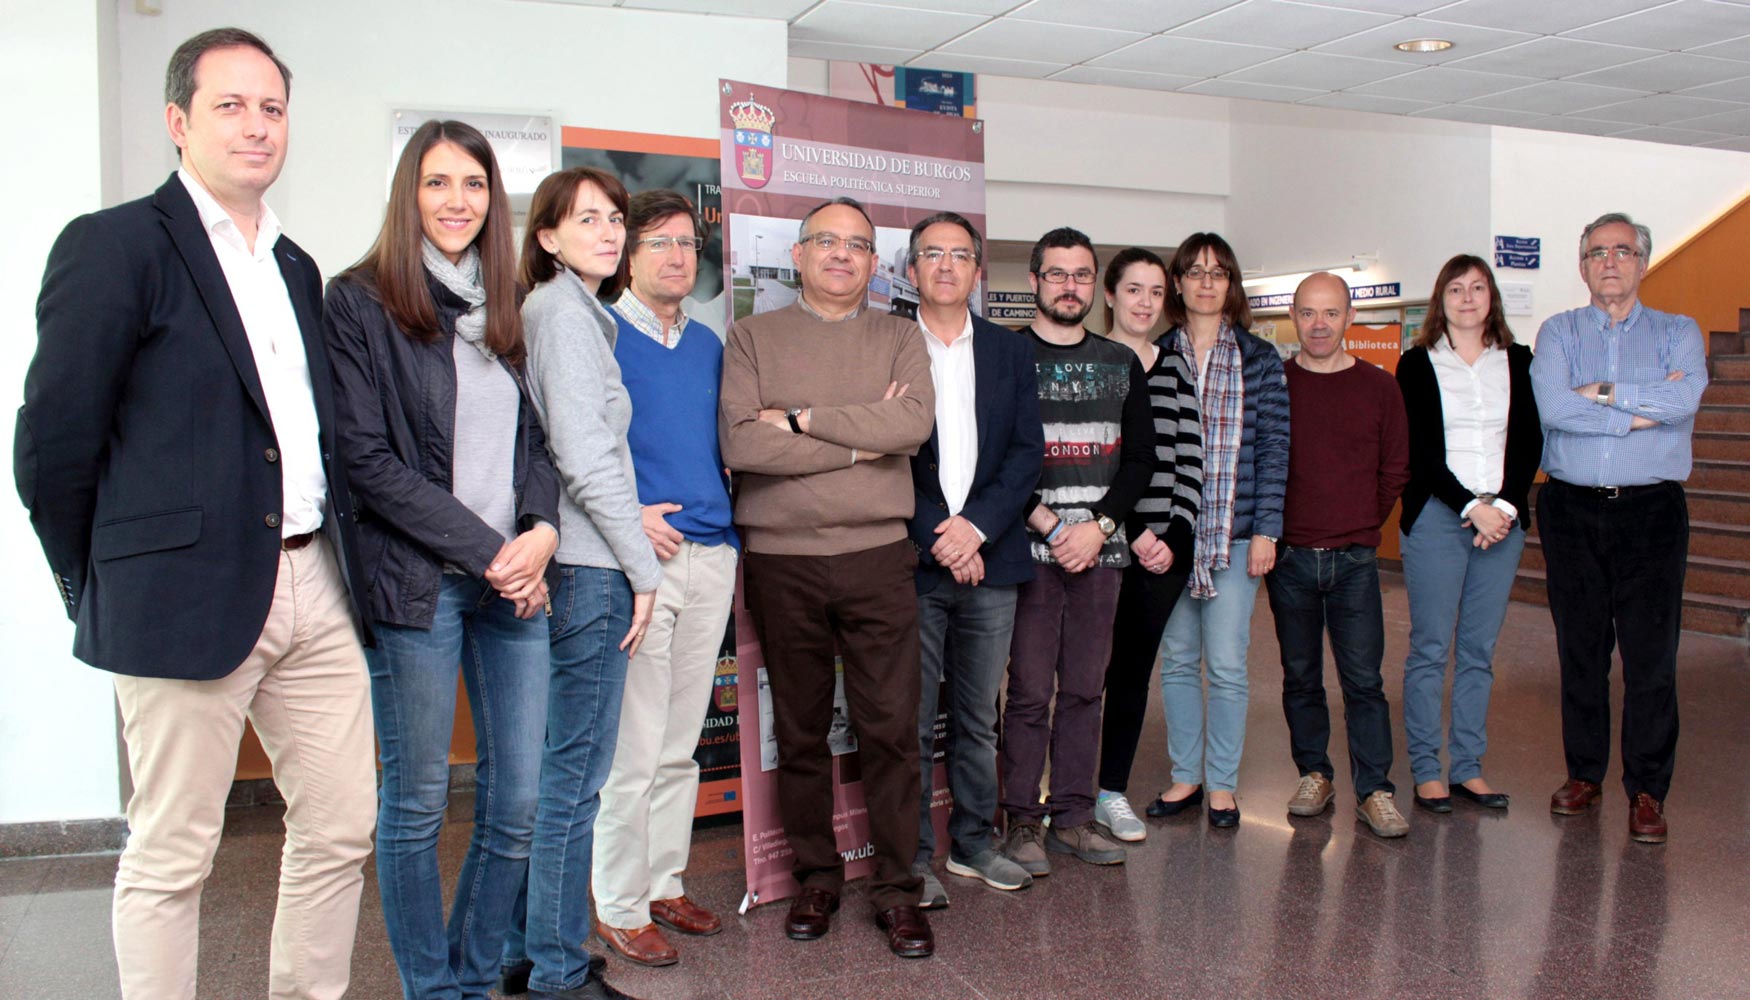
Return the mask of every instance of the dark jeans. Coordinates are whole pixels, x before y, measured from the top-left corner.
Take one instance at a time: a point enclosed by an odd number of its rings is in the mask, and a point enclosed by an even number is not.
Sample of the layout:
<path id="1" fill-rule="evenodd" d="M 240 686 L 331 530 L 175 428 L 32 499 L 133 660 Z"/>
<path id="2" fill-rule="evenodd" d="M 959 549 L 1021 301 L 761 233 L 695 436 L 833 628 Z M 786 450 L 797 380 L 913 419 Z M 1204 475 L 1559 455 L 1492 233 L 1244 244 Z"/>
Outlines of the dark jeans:
<path id="1" fill-rule="evenodd" d="M 1611 499 L 1591 490 L 1550 479 L 1537 495 L 1536 516 L 1547 568 L 1547 586 L 1560 663 L 1563 740 L 1569 777 L 1601 784 L 1606 773 L 1610 739 L 1610 672 L 1613 646 L 1621 650 L 1625 690 L 1622 718 L 1623 787 L 1630 797 L 1642 791 L 1663 802 L 1669 790 L 1678 735 L 1678 706 L 1675 682 L 1689 526 L 1686 498 L 1680 483 L 1665 482 Z"/>
<path id="2" fill-rule="evenodd" d="M 1149 681 L 1158 657 L 1163 631 L 1188 581 L 1191 560 L 1176 561 L 1169 573 L 1153 574 L 1134 562 L 1124 569 L 1115 611 L 1111 655 L 1106 674 L 1098 788 L 1121 793 L 1126 791 L 1148 704 Z"/>
<path id="3" fill-rule="evenodd" d="M 833 769 L 828 737 L 834 712 L 835 650 L 841 658 L 851 726 L 855 729 L 875 866 L 868 893 L 875 911 L 918 903 L 922 880 L 910 874 L 917 847 L 919 655 L 918 608 L 913 580 L 916 554 L 908 538 L 873 549 L 830 556 L 798 556 L 747 552 L 743 560 L 746 604 L 762 649 L 773 699 L 774 731 L 779 751 L 777 778 L 780 814 L 794 857 L 794 875 L 802 886 L 839 894 L 845 878 L 833 826 Z"/>
<path id="4" fill-rule="evenodd" d="M 1049 812 L 1055 825 L 1066 829 L 1093 819 L 1094 775 L 1100 728 L 1100 708 L 1112 638 L 1111 626 L 1120 584 L 1119 569 L 1095 567 L 1073 575 L 1054 565 L 1038 565 L 1033 581 L 1019 585 L 1012 644 L 1007 703 L 1003 717 L 1002 808 L 1013 817 L 1038 820 L 1047 815 L 1047 806 L 1039 802 L 1039 788 L 1049 754 L 1051 768 Z"/>
<path id="5" fill-rule="evenodd" d="M 1292 753 L 1301 776 L 1316 771 L 1331 779 L 1335 771 L 1328 755 L 1330 720 L 1324 683 L 1323 634 L 1328 630 L 1343 699 L 1352 781 L 1358 798 L 1364 799 L 1375 791 L 1396 791 L 1388 776 L 1393 754 L 1389 708 L 1383 692 L 1382 667 L 1384 648 L 1383 611 L 1375 549 L 1361 546 L 1325 550 L 1286 545 L 1266 581 L 1284 670 L 1283 707 L 1290 731 Z"/>
<path id="6" fill-rule="evenodd" d="M 933 756 L 939 691 L 947 703 L 946 767 L 953 802 L 948 826 L 951 856 L 963 863 L 992 845 L 998 796 L 997 741 L 998 701 L 1007 666 L 1015 616 L 1017 587 L 956 584 L 949 573 L 938 570 L 935 586 L 918 596 L 922 683 L 918 721 L 921 781 L 918 860 L 928 861 L 935 853 L 934 829 L 930 817 L 934 767 Z"/>

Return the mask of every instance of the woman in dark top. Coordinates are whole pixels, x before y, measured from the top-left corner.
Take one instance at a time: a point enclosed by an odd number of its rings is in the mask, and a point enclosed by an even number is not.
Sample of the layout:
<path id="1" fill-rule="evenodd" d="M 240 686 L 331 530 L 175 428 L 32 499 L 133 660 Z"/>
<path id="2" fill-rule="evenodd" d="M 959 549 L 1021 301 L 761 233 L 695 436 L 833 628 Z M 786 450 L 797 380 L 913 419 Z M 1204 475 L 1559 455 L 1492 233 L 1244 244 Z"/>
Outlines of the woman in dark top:
<path id="1" fill-rule="evenodd" d="M 1411 480 L 1403 495 L 1400 525 L 1404 573 L 1411 614 L 1410 651 L 1405 665 L 1404 718 L 1417 806 L 1436 812 L 1450 812 L 1453 794 L 1490 808 L 1506 808 L 1509 799 L 1481 778 L 1493 655 L 1524 544 L 1528 493 L 1541 458 L 1543 437 L 1530 379 L 1531 350 L 1513 342 L 1490 265 L 1478 257 L 1459 254 L 1444 264 L 1433 290 L 1425 324 L 1413 347 L 1400 360 L 1396 375 L 1405 400 L 1410 432 Z M 1456 641 L 1446 783 L 1441 780 L 1439 753 L 1445 670 Z"/>
<path id="2" fill-rule="evenodd" d="M 549 674 L 544 572 L 558 541 L 558 483 L 522 382 L 523 336 L 516 298 L 511 211 L 487 138 L 465 123 L 446 121 L 423 124 L 411 137 L 394 173 L 386 219 L 372 251 L 331 283 L 325 302 L 325 329 L 336 380 L 340 435 L 357 510 L 365 604 L 375 621 L 376 644 L 367 653 L 382 770 L 376 868 L 389 941 L 408 1000 L 484 998 L 497 975 L 502 944 L 524 876 L 536 810 Z M 474 828 L 446 928 L 436 845 L 447 805 L 458 663 L 473 716 L 477 756 Z"/>
<path id="3" fill-rule="evenodd" d="M 1132 348 L 1146 372 L 1155 431 L 1156 469 L 1127 526 L 1133 558 L 1122 574 L 1114 625 L 1111 657 L 1107 669 L 1095 821 L 1120 841 L 1142 841 L 1147 828 L 1136 816 L 1125 794 L 1145 714 L 1148 684 L 1165 626 L 1190 574 L 1194 527 L 1201 489 L 1201 431 L 1195 384 L 1182 353 L 1162 349 L 1150 335 L 1162 315 L 1167 283 L 1167 265 L 1153 252 L 1133 246 L 1116 254 L 1106 268 L 1103 281 L 1113 322 L 1107 338 Z"/>

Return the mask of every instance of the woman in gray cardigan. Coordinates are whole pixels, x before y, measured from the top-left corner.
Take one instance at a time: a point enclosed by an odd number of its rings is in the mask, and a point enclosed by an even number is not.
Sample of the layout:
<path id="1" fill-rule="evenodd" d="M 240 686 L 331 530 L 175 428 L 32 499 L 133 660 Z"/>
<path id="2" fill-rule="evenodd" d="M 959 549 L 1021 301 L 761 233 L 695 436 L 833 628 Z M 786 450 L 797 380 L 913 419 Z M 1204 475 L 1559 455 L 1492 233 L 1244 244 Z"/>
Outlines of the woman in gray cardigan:
<path id="1" fill-rule="evenodd" d="M 584 944 L 590 933 L 589 881 L 595 819 L 615 748 L 627 663 L 643 638 L 662 571 L 643 528 L 627 434 L 633 413 L 613 351 L 618 327 L 595 296 L 621 281 L 628 196 L 614 176 L 591 168 L 572 168 L 546 177 L 532 199 L 521 260 L 522 281 L 532 288 L 522 307 L 530 392 L 561 482 L 559 543 L 548 619 L 551 659 L 546 745 L 541 770 L 541 790 L 529 867 L 525 932 L 509 936 L 504 957 L 506 987 L 526 985 L 533 999 L 587 995 L 623 996 L 605 983 L 590 984 L 596 975 Z"/>

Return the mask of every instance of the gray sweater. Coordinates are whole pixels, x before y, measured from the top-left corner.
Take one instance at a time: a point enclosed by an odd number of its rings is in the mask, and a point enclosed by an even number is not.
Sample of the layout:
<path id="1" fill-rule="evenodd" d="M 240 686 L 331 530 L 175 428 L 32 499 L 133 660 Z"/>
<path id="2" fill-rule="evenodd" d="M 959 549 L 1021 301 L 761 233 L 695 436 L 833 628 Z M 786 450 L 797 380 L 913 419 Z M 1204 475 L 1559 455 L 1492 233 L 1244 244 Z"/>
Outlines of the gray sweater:
<path id="1" fill-rule="evenodd" d="M 534 288 L 521 306 L 527 346 L 527 369 L 530 394 L 547 437 L 548 449 L 563 486 L 560 502 L 560 541 L 555 558 L 562 564 L 624 570 L 635 593 L 654 592 L 661 580 L 661 567 L 643 529 L 633 464 L 626 437 L 633 413 L 613 351 L 618 325 L 574 273 L 563 269 L 557 277 Z"/>

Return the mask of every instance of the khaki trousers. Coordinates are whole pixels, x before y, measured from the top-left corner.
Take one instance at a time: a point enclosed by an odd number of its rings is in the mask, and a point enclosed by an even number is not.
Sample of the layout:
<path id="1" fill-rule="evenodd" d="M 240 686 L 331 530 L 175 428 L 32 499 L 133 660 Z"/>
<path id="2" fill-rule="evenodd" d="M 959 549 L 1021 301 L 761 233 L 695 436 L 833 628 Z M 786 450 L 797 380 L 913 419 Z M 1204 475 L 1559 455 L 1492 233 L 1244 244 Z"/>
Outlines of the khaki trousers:
<path id="1" fill-rule="evenodd" d="M 273 602 L 256 647 L 231 675 L 218 680 L 196 681 L 117 676 L 115 681 L 134 789 L 126 810 L 130 835 L 117 870 L 112 928 L 124 1000 L 191 1000 L 195 997 L 201 892 L 219 843 L 244 720 L 251 721 L 272 762 L 276 782 L 286 801 L 286 834 L 270 957 L 269 997 L 278 1000 L 338 1000 L 347 990 L 365 859 L 369 855 L 375 815 L 375 770 L 367 671 L 347 605 L 345 589 L 331 545 L 321 538 L 299 550 L 282 551 Z"/>
<path id="2" fill-rule="evenodd" d="M 700 770 L 693 756 L 712 695 L 716 663 L 733 599 L 737 550 L 728 544 L 707 546 L 685 540 L 676 554 L 665 563 L 647 636 L 628 666 L 614 759 L 596 820 L 592 884 L 598 920 L 613 927 L 636 928 L 650 923 L 649 901 L 683 896 L 682 873 L 687 865 Z"/>

